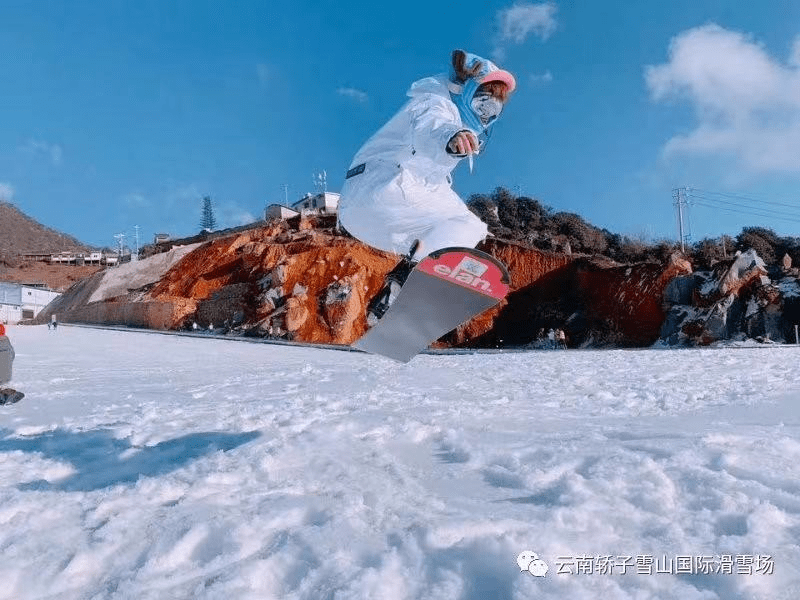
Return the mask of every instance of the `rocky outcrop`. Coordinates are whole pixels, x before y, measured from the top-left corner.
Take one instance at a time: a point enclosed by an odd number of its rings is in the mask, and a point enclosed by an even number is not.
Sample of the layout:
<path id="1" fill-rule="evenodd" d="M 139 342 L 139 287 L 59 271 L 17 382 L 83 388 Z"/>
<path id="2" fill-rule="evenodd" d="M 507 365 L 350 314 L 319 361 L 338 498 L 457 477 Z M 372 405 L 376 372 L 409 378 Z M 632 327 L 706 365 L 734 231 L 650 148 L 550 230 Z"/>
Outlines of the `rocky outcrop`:
<path id="1" fill-rule="evenodd" d="M 791 268 L 791 261 L 770 271 L 753 249 L 737 254 L 733 260 L 717 263 L 711 271 L 696 273 L 688 277 L 678 277 L 672 281 L 665 296 L 667 314 L 661 333 L 662 342 L 669 345 L 707 345 L 721 341 L 750 339 L 779 342 L 795 341 L 794 325 L 800 322 L 800 288 L 797 271 Z"/>
<path id="2" fill-rule="evenodd" d="M 399 257 L 376 250 L 306 218 L 290 222 L 275 222 L 218 236 L 160 253 L 118 269 L 108 270 L 73 287 L 38 317 L 42 323 L 55 311 L 62 321 L 121 324 L 164 329 L 209 329 L 240 335 L 277 338 L 316 343 L 350 344 L 366 331 L 365 306 L 381 287 L 385 276 Z M 603 258 L 542 251 L 513 242 L 490 238 L 480 247 L 506 264 L 511 276 L 511 292 L 502 304 L 468 322 L 438 341 L 440 346 L 495 347 L 534 344 L 544 329 L 559 328 L 566 331 L 569 346 L 647 346 L 657 340 L 665 315 L 665 295 L 674 279 L 691 275 L 691 265 L 676 256 L 666 265 L 648 263 L 623 266 Z"/>
<path id="3" fill-rule="evenodd" d="M 548 329 L 560 329 L 565 332 L 568 344 L 573 347 L 590 346 L 649 346 L 657 340 L 666 314 L 663 304 L 664 292 L 673 278 L 691 273 L 691 264 L 676 255 L 665 265 L 647 263 L 620 265 L 608 259 L 596 257 L 578 257 L 548 253 L 528 248 L 508 247 L 502 250 L 489 244 L 489 249 L 509 266 L 512 276 L 512 291 L 496 314 L 479 317 L 449 336 L 448 341 L 456 345 L 491 347 L 535 345 L 543 340 Z M 480 332 L 475 326 L 488 318 L 492 318 L 491 327 L 483 326 Z"/>
<path id="4" fill-rule="evenodd" d="M 289 231 L 277 226 L 255 229 L 207 243 L 188 256 L 147 293 L 150 299 L 174 303 L 177 308 L 173 318 L 173 328 L 191 327 L 236 329 L 246 335 L 280 337 L 310 342 L 348 344 L 362 335 L 366 328 L 364 305 L 382 286 L 383 278 L 397 260 L 395 256 L 372 249 L 350 238 L 312 229 Z"/>
<path id="5" fill-rule="evenodd" d="M 159 329 L 169 329 L 173 323 L 173 304 L 153 300 L 147 297 L 146 290 L 156 284 L 167 272 L 187 255 L 197 248 L 198 244 L 184 246 L 177 246 L 164 253 L 145 260 L 126 263 L 112 269 L 106 269 L 74 284 L 42 310 L 33 322 L 41 324 L 49 321 L 54 314 L 59 321 L 103 324 L 126 325 Z"/>
<path id="6" fill-rule="evenodd" d="M 58 301 L 40 314 L 38 321 L 43 323 L 55 312 L 62 321 L 131 325 L 162 329 L 210 329 L 235 332 L 245 335 L 278 337 L 311 342 L 348 344 L 362 335 L 366 327 L 364 305 L 381 287 L 385 275 L 398 259 L 394 255 L 377 251 L 332 230 L 316 229 L 312 221 L 304 220 L 293 224 L 280 223 L 256 227 L 152 256 L 124 266 L 129 272 L 121 273 L 122 267 L 106 271 L 69 289 Z M 157 274 L 156 278 L 146 277 L 142 273 Z"/>

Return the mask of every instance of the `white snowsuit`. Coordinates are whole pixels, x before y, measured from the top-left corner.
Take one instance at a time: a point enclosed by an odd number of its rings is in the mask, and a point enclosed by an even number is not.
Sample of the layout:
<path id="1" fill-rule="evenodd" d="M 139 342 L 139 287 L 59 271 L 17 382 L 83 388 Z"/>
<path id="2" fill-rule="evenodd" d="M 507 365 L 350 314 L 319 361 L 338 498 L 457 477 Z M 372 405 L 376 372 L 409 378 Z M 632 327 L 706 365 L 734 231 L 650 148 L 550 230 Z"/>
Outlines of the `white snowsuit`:
<path id="1" fill-rule="evenodd" d="M 412 99 L 364 144 L 353 159 L 341 193 L 339 208 L 339 222 L 353 236 L 376 248 L 400 254 L 406 253 L 415 239 L 421 240 L 421 255 L 449 246 L 473 247 L 487 235 L 487 226 L 469 210 L 452 188 L 451 174 L 462 157 L 447 154 L 446 145 L 457 132 L 470 129 L 463 124 L 458 108 L 450 98 L 445 75 L 423 79 L 413 83 L 407 95 Z"/>

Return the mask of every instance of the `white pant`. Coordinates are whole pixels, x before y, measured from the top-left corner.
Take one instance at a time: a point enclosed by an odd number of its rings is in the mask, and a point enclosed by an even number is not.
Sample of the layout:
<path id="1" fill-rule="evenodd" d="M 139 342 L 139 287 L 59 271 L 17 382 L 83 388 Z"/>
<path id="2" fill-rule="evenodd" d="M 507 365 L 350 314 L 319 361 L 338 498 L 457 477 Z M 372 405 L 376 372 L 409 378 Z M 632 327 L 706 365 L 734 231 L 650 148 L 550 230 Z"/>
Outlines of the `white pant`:
<path id="1" fill-rule="evenodd" d="M 448 182 L 430 182 L 420 178 L 410 171 L 390 163 L 377 162 L 366 164 L 364 172 L 345 180 L 339 203 L 339 219 L 344 228 L 353 236 L 375 248 L 399 254 L 407 253 L 415 238 L 421 241 L 418 257 L 442 248 L 455 246 L 473 248 L 487 235 L 487 225 L 469 210 L 459 196 L 453 191 Z"/>

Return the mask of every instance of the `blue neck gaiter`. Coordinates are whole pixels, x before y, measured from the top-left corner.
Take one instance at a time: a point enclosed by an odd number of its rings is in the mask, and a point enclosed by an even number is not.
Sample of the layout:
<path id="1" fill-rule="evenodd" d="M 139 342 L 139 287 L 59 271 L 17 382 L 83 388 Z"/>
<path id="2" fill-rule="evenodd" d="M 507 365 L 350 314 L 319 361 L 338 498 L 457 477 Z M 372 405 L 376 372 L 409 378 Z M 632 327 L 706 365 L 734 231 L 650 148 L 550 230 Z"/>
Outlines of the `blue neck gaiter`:
<path id="1" fill-rule="evenodd" d="M 457 94 L 450 92 L 451 98 L 458 108 L 462 121 L 465 126 L 479 134 L 484 132 L 486 128 L 472 108 L 471 102 L 479 85 L 475 79 L 471 78 L 464 83 L 461 93 Z"/>

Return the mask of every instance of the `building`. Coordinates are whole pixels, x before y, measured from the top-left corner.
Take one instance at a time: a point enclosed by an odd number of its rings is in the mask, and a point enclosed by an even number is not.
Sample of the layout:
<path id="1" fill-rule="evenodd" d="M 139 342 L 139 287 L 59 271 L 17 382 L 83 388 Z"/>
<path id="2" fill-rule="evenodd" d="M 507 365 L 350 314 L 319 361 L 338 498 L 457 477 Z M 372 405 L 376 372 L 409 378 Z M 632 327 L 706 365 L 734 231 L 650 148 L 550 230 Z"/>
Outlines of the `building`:
<path id="1" fill-rule="evenodd" d="M 51 258 L 51 253 L 27 253 L 22 255 L 22 260 L 29 262 L 50 262 Z"/>
<path id="2" fill-rule="evenodd" d="M 7 282 L 0 282 L 0 322 L 9 324 L 13 324 L 26 319 L 32 319 L 55 298 L 59 296 L 59 293 L 40 286 Z"/>
<path id="3" fill-rule="evenodd" d="M 268 221 L 274 219 L 278 219 L 283 220 L 298 216 L 299 212 L 288 207 L 278 204 L 272 204 L 267 207 L 265 211 L 265 220 Z"/>
<path id="4" fill-rule="evenodd" d="M 93 251 L 85 253 L 77 253 L 69 251 L 62 251 L 62 252 L 49 255 L 49 262 L 52 264 L 89 265 L 101 265 L 103 262 L 103 253 L 99 251 Z"/>
<path id="5" fill-rule="evenodd" d="M 289 207 L 281 204 L 271 204 L 265 210 L 265 220 L 278 219 L 284 220 L 303 215 L 315 214 L 320 215 L 334 215 L 337 213 L 340 194 L 329 192 L 320 192 L 316 194 L 308 193 Z"/>
<path id="6" fill-rule="evenodd" d="M 305 214 L 333 214 L 337 213 L 340 194 L 329 192 L 321 192 L 313 195 L 308 193 L 302 198 L 291 205 L 291 208 L 300 213 Z"/>
<path id="7" fill-rule="evenodd" d="M 76 253 L 69 251 L 61 251 L 63 252 L 51 254 L 49 263 L 53 264 L 75 264 L 76 260 Z"/>

